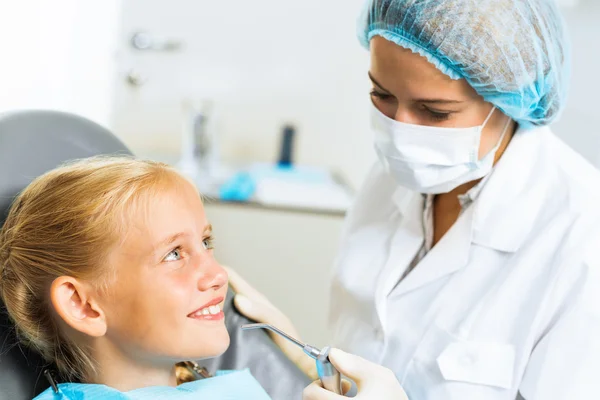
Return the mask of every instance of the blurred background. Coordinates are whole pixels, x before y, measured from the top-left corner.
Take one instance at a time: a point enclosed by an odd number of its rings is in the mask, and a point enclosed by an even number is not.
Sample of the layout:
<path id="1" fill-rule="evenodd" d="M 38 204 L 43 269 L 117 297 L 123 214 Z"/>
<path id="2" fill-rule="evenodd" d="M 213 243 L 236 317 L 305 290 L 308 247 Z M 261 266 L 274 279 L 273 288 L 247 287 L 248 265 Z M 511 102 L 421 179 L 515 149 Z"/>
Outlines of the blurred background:
<path id="1" fill-rule="evenodd" d="M 368 121 L 368 54 L 356 41 L 355 22 L 363 0 L 259 0 L 255 1 L 173 0 L 105 0 L 96 2 L 77 0 L 0 0 L 0 112 L 18 109 L 58 109 L 82 115 L 108 127 L 138 155 L 173 163 L 196 179 L 200 190 L 207 195 L 207 213 L 214 226 L 219 261 L 236 269 L 294 320 L 304 339 L 320 347 L 328 342 L 327 317 L 329 280 L 346 209 L 374 159 Z M 561 7 L 567 21 L 573 44 L 573 79 L 568 108 L 553 130 L 596 166 L 600 166 L 600 141 L 597 106 L 600 24 L 600 3 L 596 0 L 561 0 Z"/>

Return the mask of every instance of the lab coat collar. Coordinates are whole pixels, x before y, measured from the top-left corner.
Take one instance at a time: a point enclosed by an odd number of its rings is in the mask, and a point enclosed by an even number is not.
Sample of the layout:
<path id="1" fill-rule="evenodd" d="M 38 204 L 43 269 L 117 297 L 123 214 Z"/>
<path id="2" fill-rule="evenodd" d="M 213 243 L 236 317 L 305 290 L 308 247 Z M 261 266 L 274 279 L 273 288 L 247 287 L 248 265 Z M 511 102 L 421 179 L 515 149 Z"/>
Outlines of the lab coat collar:
<path id="1" fill-rule="evenodd" d="M 531 130 L 517 130 L 505 152 L 494 168 L 478 199 L 474 202 L 473 227 L 473 243 L 491 248 L 500 251 L 512 253 L 517 251 L 529 235 L 549 189 L 548 174 L 542 172 L 537 168 L 542 152 L 542 143 L 544 137 L 552 134 L 548 127 Z"/>
<path id="2" fill-rule="evenodd" d="M 385 298 L 393 291 L 403 275 L 410 266 L 415 256 L 423 245 L 424 241 L 424 234 L 422 222 L 423 208 L 423 196 L 419 195 L 407 195 L 403 192 L 395 191 L 394 200 L 399 202 L 398 206 L 402 215 L 401 224 L 391 239 L 390 254 L 382 272 L 379 277 L 376 292 L 377 296 L 376 301 L 377 307 L 377 311 L 382 321 L 385 320 L 386 310 L 386 305 Z M 403 293 L 414 287 L 412 284 L 405 290 L 407 279 L 413 280 L 414 271 L 408 274 L 396 291 Z"/>
<path id="3" fill-rule="evenodd" d="M 409 273 L 404 280 L 402 280 L 394 292 L 394 296 L 400 296 L 429 283 L 457 271 L 466 265 L 468 261 L 470 251 L 472 231 L 472 218 L 473 208 L 469 207 L 465 211 L 447 233 L 425 256 L 419 263 L 418 267 Z M 387 287 L 386 295 L 391 293 L 393 289 L 392 285 Z"/>
<path id="4" fill-rule="evenodd" d="M 403 217 L 410 216 L 411 214 L 409 211 L 411 203 L 418 194 L 407 189 L 401 186 L 399 186 L 395 191 L 392 196 L 392 198 L 398 209 L 400 213 Z"/>
<path id="5" fill-rule="evenodd" d="M 398 265 L 410 265 L 412 257 L 416 255 L 424 240 L 424 234 L 422 226 L 424 196 L 400 187 L 393 195 L 393 199 L 402 215 L 401 228 L 392 239 L 391 251 L 399 254 L 389 256 L 389 261 L 381 275 L 379 281 L 377 302 L 379 315 L 384 316 L 386 312 L 384 299 L 393 293 L 394 297 L 403 295 L 426 284 L 456 271 L 463 267 L 468 262 L 469 249 L 471 245 L 473 208 L 468 207 L 444 237 L 425 256 L 419 263 L 418 267 L 401 280 L 401 276 L 406 269 L 399 269 Z"/>

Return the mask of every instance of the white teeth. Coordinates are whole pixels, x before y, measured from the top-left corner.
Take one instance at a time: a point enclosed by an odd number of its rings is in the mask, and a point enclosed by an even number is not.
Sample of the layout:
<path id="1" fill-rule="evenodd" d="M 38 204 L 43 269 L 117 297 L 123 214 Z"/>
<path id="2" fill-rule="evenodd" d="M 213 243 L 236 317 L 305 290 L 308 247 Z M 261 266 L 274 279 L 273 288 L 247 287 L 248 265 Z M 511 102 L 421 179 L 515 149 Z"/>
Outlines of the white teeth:
<path id="1" fill-rule="evenodd" d="M 199 311 L 194 314 L 197 316 L 216 315 L 220 313 L 221 309 L 219 305 L 214 305 L 216 306 L 210 306 Z"/>

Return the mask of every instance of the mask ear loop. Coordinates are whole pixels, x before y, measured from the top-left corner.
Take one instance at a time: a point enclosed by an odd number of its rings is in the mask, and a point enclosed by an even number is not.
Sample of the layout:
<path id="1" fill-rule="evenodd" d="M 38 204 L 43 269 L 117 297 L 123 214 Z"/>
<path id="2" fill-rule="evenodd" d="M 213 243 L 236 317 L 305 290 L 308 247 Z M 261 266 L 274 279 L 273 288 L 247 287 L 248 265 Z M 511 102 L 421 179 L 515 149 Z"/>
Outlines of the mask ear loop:
<path id="1" fill-rule="evenodd" d="M 512 120 L 511 118 L 507 116 L 507 120 L 504 127 L 503 131 L 499 140 L 496 146 L 496 150 L 498 149 L 504 139 L 505 136 L 508 130 L 509 125 Z"/>
<path id="2" fill-rule="evenodd" d="M 483 130 L 491 118 L 495 110 L 498 109 L 494 105 L 492 109 L 485 120 L 481 126 L 481 130 Z"/>
<path id="3" fill-rule="evenodd" d="M 504 126 L 503 131 L 497 143 L 482 159 L 486 157 L 490 154 L 496 152 L 500 146 L 505 136 L 509 126 L 512 120 L 511 118 L 507 116 L 507 120 Z M 495 109 L 496 108 L 494 108 L 484 123 L 484 125 L 488 121 L 492 114 Z M 480 163 L 481 160 L 476 161 Z"/>

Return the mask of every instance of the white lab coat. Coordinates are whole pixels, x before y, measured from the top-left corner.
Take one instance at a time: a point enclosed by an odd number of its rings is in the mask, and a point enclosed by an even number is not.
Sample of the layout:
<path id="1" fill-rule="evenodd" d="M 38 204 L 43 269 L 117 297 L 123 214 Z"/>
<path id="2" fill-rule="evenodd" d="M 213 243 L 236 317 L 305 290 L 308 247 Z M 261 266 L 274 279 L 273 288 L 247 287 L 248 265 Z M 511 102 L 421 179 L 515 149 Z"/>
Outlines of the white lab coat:
<path id="1" fill-rule="evenodd" d="M 530 131 L 518 131 L 477 198 L 463 213 L 452 228 L 404 279 L 399 280 L 423 243 L 423 196 L 402 188 L 379 166 L 374 167 L 349 214 L 334 275 L 330 316 L 336 345 L 392 369 L 412 400 L 513 400 L 521 397 L 527 400 L 600 400 L 600 173 L 553 135 L 548 127 Z"/>

